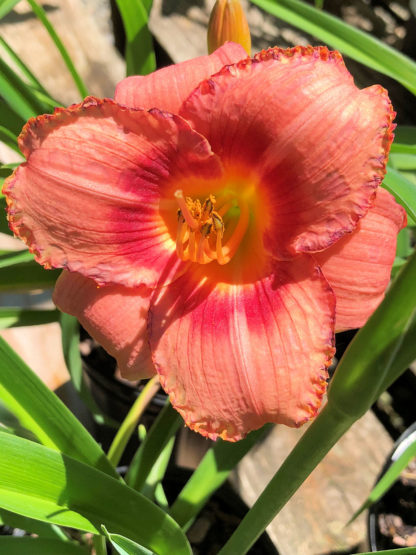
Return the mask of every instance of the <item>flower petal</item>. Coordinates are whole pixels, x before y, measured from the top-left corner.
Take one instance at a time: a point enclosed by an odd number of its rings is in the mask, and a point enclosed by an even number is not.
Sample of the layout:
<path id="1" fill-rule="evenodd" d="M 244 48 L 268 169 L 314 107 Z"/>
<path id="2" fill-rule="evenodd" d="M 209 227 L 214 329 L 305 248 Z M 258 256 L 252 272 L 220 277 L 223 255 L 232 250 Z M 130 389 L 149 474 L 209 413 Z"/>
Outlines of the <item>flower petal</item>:
<path id="1" fill-rule="evenodd" d="M 248 59 L 223 69 L 216 75 L 201 83 L 184 104 L 179 114 L 191 121 L 194 128 L 206 137 L 232 179 L 234 173 L 241 182 L 250 181 L 262 196 L 267 210 L 263 216 L 265 245 L 278 259 L 287 259 L 300 252 L 315 252 L 328 247 L 346 233 L 353 230 L 357 222 L 369 209 L 376 189 L 385 174 L 386 157 L 393 137 L 393 112 L 386 91 L 377 85 L 361 91 L 356 87 L 339 54 L 324 47 L 297 47 L 286 50 L 276 48 L 261 52 L 252 60 Z"/>
<path id="2" fill-rule="evenodd" d="M 333 289 L 336 296 L 336 331 L 340 331 L 350 328 L 357 328 L 363 326 L 382 300 L 390 278 L 391 268 L 395 257 L 397 233 L 406 225 L 406 214 L 404 210 L 386 190 L 380 188 L 377 193 L 375 204 L 361 220 L 353 233 L 343 238 L 330 248 L 314 256 L 321 267 L 324 274 Z"/>
<path id="3" fill-rule="evenodd" d="M 81 324 L 96 341 L 112 356 L 116 358 L 122 375 L 127 379 L 140 379 L 149 377 L 155 374 L 155 370 L 151 360 L 149 347 L 147 339 L 147 317 L 151 291 L 144 286 L 132 289 L 117 285 L 98 287 L 94 281 L 75 273 L 63 272 L 56 283 L 53 298 L 59 309 L 78 318 Z"/>
<path id="4" fill-rule="evenodd" d="M 149 315 L 149 338 L 154 364 L 159 374 L 162 386 L 170 396 L 173 406 L 180 412 L 188 426 L 211 439 L 219 437 L 232 441 L 238 440 L 251 430 L 261 427 L 266 422 L 284 423 L 290 426 L 298 426 L 313 416 L 318 409 L 325 389 L 327 373 L 326 368 L 333 354 L 334 294 L 309 256 L 304 255 L 291 262 L 276 263 L 272 273 L 256 282 L 234 284 L 201 279 L 198 270 L 186 274 L 170 285 L 160 290 L 160 296 L 151 305 Z"/>
<path id="5" fill-rule="evenodd" d="M 168 229 L 162 203 L 172 218 L 176 218 L 177 203 L 171 194 L 172 182 L 191 178 L 200 180 L 221 174 L 221 165 L 204 138 L 192 130 L 183 119 L 163 112 L 131 110 L 119 106 L 112 101 L 89 98 L 82 103 L 29 121 L 20 138 L 21 148 L 28 160 L 6 182 L 4 190 L 7 197 L 10 228 L 35 252 L 37 261 L 47 267 L 63 267 L 94 279 L 99 283 L 118 283 L 128 286 L 143 284 L 153 286 L 161 280 L 169 280 L 180 265 L 175 249 L 176 230 Z"/>
<path id="6" fill-rule="evenodd" d="M 182 103 L 199 83 L 221 69 L 225 65 L 234 63 L 247 57 L 247 53 L 241 45 L 229 42 L 208 56 L 203 56 L 163 68 L 146 76 L 132 76 L 125 79 L 116 86 L 115 99 L 118 103 L 134 108 L 151 108 L 156 107 L 177 114 Z"/>

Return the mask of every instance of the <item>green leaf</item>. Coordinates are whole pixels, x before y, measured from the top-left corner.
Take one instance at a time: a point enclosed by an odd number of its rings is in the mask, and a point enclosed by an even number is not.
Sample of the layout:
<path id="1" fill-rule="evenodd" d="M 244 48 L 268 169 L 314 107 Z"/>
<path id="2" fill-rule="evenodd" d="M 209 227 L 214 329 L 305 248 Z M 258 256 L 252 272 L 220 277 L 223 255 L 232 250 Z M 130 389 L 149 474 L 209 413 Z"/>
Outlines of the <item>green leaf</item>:
<path id="1" fill-rule="evenodd" d="M 12 132 L 14 136 L 17 136 L 20 132 L 25 122 L 25 119 L 18 115 L 7 103 L 0 99 L 0 125 L 5 128 Z"/>
<path id="2" fill-rule="evenodd" d="M 153 551 L 147 549 L 133 541 L 125 537 L 118 534 L 113 534 L 108 532 L 104 525 L 102 527 L 103 531 L 119 555 L 154 555 Z"/>
<path id="3" fill-rule="evenodd" d="M 37 441 L 36 436 L 31 432 L 22 426 L 16 416 L 12 413 L 8 409 L 0 399 L 0 432 L 11 433 L 15 435 L 29 439 L 33 441 Z"/>
<path id="4" fill-rule="evenodd" d="M 0 56 L 0 94 L 10 106 L 19 116 L 25 120 L 47 111 L 46 106 L 40 102 L 32 90 L 4 61 Z"/>
<path id="5" fill-rule="evenodd" d="M 391 274 L 391 278 L 393 279 L 404 265 L 406 264 L 407 260 L 396 256 L 396 257 L 393 263 Z"/>
<path id="6" fill-rule="evenodd" d="M 40 265 L 33 261 L 33 262 L 19 264 L 17 265 L 0 268 L 0 292 L 22 290 L 45 289 L 49 289 L 53 287 L 60 273 L 58 270 L 45 270 Z"/>
<path id="7" fill-rule="evenodd" d="M 99 446 L 82 425 L 60 400 L 28 367 L 0 336 L 0 397 L 11 412 L 18 418 L 22 425 L 35 434 L 43 444 L 58 450 L 99 469 L 113 476 L 118 476 Z"/>
<path id="8" fill-rule="evenodd" d="M 416 63 L 406 56 L 370 35 L 345 23 L 339 19 L 298 0 L 252 0 L 252 2 L 271 14 L 316 37 L 321 41 L 340 51 L 346 55 L 382 73 L 394 78 L 416 95 Z"/>
<path id="9" fill-rule="evenodd" d="M 259 430 L 253 431 L 244 439 L 235 443 L 230 443 L 219 439 L 215 443 L 207 452 L 198 467 L 182 490 L 172 506 L 170 514 L 185 530 L 191 525 L 193 520 L 211 496 L 225 481 L 228 477 L 230 473 L 251 448 L 270 430 L 271 425 L 267 425 Z"/>
<path id="10" fill-rule="evenodd" d="M 28 517 L 101 535 L 101 525 L 146 547 L 160 554 L 190 555 L 191 551 L 185 536 L 176 523 L 160 509 L 146 498 L 120 482 L 95 469 L 67 456 L 32 442 L 5 434 L 0 434 L 0 506 Z"/>
<path id="11" fill-rule="evenodd" d="M 301 438 L 221 551 L 220 555 L 244 555 L 271 521 L 332 447 L 354 422 L 360 418 L 384 389 L 401 374 L 416 357 L 416 343 L 414 339 L 416 330 L 416 254 L 414 254 L 392 284 L 383 301 L 364 327 L 357 334 L 339 363 L 328 392 L 328 402 L 318 416 L 307 429 Z"/>
<path id="12" fill-rule="evenodd" d="M 145 496 L 151 499 L 155 499 L 159 505 L 163 507 L 163 509 L 167 511 L 168 507 L 168 502 L 161 483 L 165 475 L 175 442 L 176 437 L 172 436 L 156 460 L 146 479 L 141 491 Z"/>
<path id="13" fill-rule="evenodd" d="M 138 425 L 138 422 L 147 406 L 160 388 L 159 378 L 156 374 L 145 385 L 130 409 L 118 430 L 109 448 L 107 456 L 113 466 L 117 467 L 127 444 L 130 438 Z"/>
<path id="14" fill-rule="evenodd" d="M 8 223 L 6 215 L 6 201 L 5 197 L 0 197 L 0 233 L 4 233 L 8 235 L 13 235 L 13 233 L 10 229 Z"/>
<path id="15" fill-rule="evenodd" d="M 398 171 L 389 165 L 387 173 L 384 178 L 382 186 L 386 189 L 396 198 L 397 202 L 404 207 L 413 220 L 416 220 L 416 186 Z"/>
<path id="16" fill-rule="evenodd" d="M 141 74 L 142 75 L 150 73 L 156 69 L 156 64 L 154 51 L 152 37 L 148 28 L 148 11 L 150 8 L 148 1 L 138 0 L 115 0 L 122 19 L 126 37 L 126 42 L 125 57 L 127 66 L 126 71 L 127 75 Z"/>
<path id="17" fill-rule="evenodd" d="M 142 0 L 142 3 L 145 9 L 148 16 L 149 16 L 152 7 L 153 1 L 154 0 Z"/>
<path id="18" fill-rule="evenodd" d="M 20 0 L 0 0 L 0 19 L 7 15 L 14 7 Z"/>
<path id="19" fill-rule="evenodd" d="M 68 369 L 71 376 L 71 380 L 76 390 L 79 392 L 81 391 L 83 382 L 82 363 L 79 345 L 80 341 L 79 324 L 77 319 L 73 316 L 64 313 L 60 313 L 60 323 L 62 335 L 62 343 L 64 358 Z"/>
<path id="20" fill-rule="evenodd" d="M 148 433 L 135 454 L 125 479 L 128 485 L 138 491 L 141 491 L 145 484 L 147 476 L 149 475 L 153 466 L 171 438 L 175 435 L 177 431 L 183 422 L 182 418 L 172 407 L 168 401 L 149 430 Z"/>
<path id="21" fill-rule="evenodd" d="M 84 547 L 82 547 L 73 543 L 65 542 L 55 539 L 44 538 L 0 536 L 0 552 L 9 555 L 67 555 L 88 555 L 88 550 Z"/>
<path id="22" fill-rule="evenodd" d="M 397 238 L 396 257 L 403 258 L 405 259 L 412 254 L 413 250 L 411 245 L 412 241 L 411 234 L 409 228 L 404 228 L 398 233 Z"/>
<path id="23" fill-rule="evenodd" d="M 416 432 L 412 434 L 413 440 L 404 450 L 388 469 L 378 482 L 371 492 L 366 500 L 354 514 L 348 524 L 357 518 L 360 514 L 383 496 L 397 480 L 401 472 L 405 469 L 408 464 L 416 455 Z"/>
<path id="24" fill-rule="evenodd" d="M 46 13 L 42 7 L 34 0 L 27 0 L 35 14 L 44 26 L 54 43 L 60 53 L 63 60 L 67 67 L 82 98 L 88 96 L 88 91 L 82 79 L 76 70 L 71 58 L 57 34 L 54 28 L 47 17 Z"/>
<path id="25" fill-rule="evenodd" d="M 416 170 L 416 146 L 415 151 L 411 154 L 404 152 L 400 152 L 396 151 L 395 153 L 391 153 L 389 158 L 389 162 L 394 169 L 399 170 Z M 402 146 L 406 149 L 410 148 L 405 145 L 396 145 L 402 147 Z"/>
<path id="26" fill-rule="evenodd" d="M 62 343 L 64 358 L 73 384 L 80 397 L 90 411 L 97 423 L 104 424 L 114 428 L 116 424 L 102 413 L 92 396 L 90 389 L 85 382 L 82 365 L 82 361 L 80 351 L 80 333 L 78 320 L 74 317 L 68 314 L 60 313 L 60 323 L 62 335 Z"/>
<path id="27" fill-rule="evenodd" d="M 25 531 L 31 534 L 36 534 L 41 537 L 45 538 L 58 539 L 66 542 L 70 540 L 65 534 L 62 529 L 57 526 L 46 523 L 13 513 L 4 509 L 0 509 L 0 522 L 2 525 L 6 525 L 13 528 L 17 528 Z"/>
<path id="28" fill-rule="evenodd" d="M 36 77 L 34 75 L 18 55 L 4 39 L 0 36 L 0 44 L 7 53 L 13 62 L 30 85 L 36 89 L 43 94 L 45 99 L 47 98 L 49 101 L 55 105 L 57 105 L 57 102 L 53 100 Z"/>
<path id="29" fill-rule="evenodd" d="M 21 251 L 10 251 L 0 254 L 0 268 L 3 268 L 16 265 L 16 264 L 25 263 L 33 261 L 33 254 L 26 250 Z"/>
<path id="30" fill-rule="evenodd" d="M 5 207 L 5 199 L 1 191 L 1 189 L 6 178 L 10 176 L 13 171 L 14 168 L 12 168 L 8 165 L 4 164 L 0 165 L 0 211 L 3 206 Z M 5 212 L 1 212 L 1 219 L 6 221 L 7 223 L 7 220 Z M 2 131 L 0 127 L 0 129 L 0 141 L 1 139 L 1 135 Z M 5 131 L 8 133 L 8 130 Z M 4 251 L 3 254 L 5 254 Z"/>
<path id="31" fill-rule="evenodd" d="M 56 310 L 34 310 L 18 308 L 0 308 L 0 329 L 19 326 L 27 326 L 43 324 L 54 322 L 59 319 L 59 312 Z"/>
<path id="32" fill-rule="evenodd" d="M 7 145 L 8 147 L 12 149 L 20 155 L 21 155 L 20 149 L 19 148 L 17 144 L 17 138 L 14 133 L 5 127 L 4 127 L 0 125 L 0 141 Z"/>
<path id="33" fill-rule="evenodd" d="M 395 140 L 392 146 L 397 143 L 400 143 L 411 146 L 416 146 L 416 126 L 412 126 L 400 125 L 395 130 Z"/>

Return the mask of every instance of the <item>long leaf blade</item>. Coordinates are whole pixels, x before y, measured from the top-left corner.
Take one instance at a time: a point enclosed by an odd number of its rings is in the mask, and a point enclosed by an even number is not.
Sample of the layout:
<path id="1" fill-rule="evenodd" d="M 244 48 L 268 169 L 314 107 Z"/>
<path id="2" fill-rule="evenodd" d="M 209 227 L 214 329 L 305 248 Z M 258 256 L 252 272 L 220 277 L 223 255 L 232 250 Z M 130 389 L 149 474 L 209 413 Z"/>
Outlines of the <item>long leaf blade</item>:
<path id="1" fill-rule="evenodd" d="M 0 5 L 0 19 L 1 19 L 9 13 L 20 0 L 1 0 Z"/>
<path id="2" fill-rule="evenodd" d="M 345 23 L 341 20 L 323 11 L 319 10 L 299 0 L 251 0 L 254 4 L 277 17 L 307 32 L 354 59 L 366 65 L 399 81 L 412 92 L 416 94 L 416 63 L 412 60 L 398 51 L 390 47 L 368 34 Z"/>
<path id="3" fill-rule="evenodd" d="M 141 0 L 116 0 L 117 5 L 122 19 L 126 37 L 126 48 L 125 52 L 126 64 L 126 71 L 127 75 L 142 74 L 147 74 L 155 70 L 156 66 L 152 37 L 148 28 L 148 18 L 149 2 L 144 2 Z"/>
<path id="4" fill-rule="evenodd" d="M 416 186 L 398 171 L 389 165 L 387 173 L 383 181 L 383 187 L 387 189 L 406 210 L 413 220 L 416 220 Z"/>
<path id="5" fill-rule="evenodd" d="M 5 127 L 1 125 L 0 126 L 0 141 L 7 145 L 10 148 L 20 155 L 21 155 L 20 149 L 19 148 L 17 144 L 17 137 L 14 135 L 15 134 Z"/>
<path id="6" fill-rule="evenodd" d="M 126 477 L 127 484 L 138 491 L 141 491 L 152 468 L 169 441 L 176 433 L 183 421 L 180 415 L 172 407 L 169 402 L 164 407 L 153 424 L 148 433 L 136 452 L 133 459 Z"/>
<path id="7" fill-rule="evenodd" d="M 113 476 L 118 476 L 99 446 L 76 418 L 65 406 L 28 367 L 4 340 L 0 337 L 0 363 L 2 370 L 0 374 L 0 397 L 12 413 L 16 415 L 24 427 L 33 432 L 43 444 L 67 454 L 79 460 L 89 464 Z"/>
<path id="8" fill-rule="evenodd" d="M 45 324 L 55 322 L 59 319 L 59 312 L 56 310 L 34 310 L 18 308 L 2 308 L 0 310 L 0 329 L 19 326 L 27 326 Z"/>
<path id="9" fill-rule="evenodd" d="M 60 273 L 58 270 L 44 270 L 40 265 L 33 261 L 33 262 L 19 264 L 17 265 L 0 268 L 0 292 L 23 290 L 45 289 L 49 289 L 53 287 Z"/>
<path id="10" fill-rule="evenodd" d="M 19 76 L 0 58 L 0 94 L 18 115 L 25 120 L 47 111 L 45 105 L 41 103 L 33 92 Z"/>
<path id="11" fill-rule="evenodd" d="M 13 251 L 5 253 L 0 254 L 0 268 L 5 268 L 10 266 L 14 266 L 17 264 L 30 262 L 33 260 L 33 256 L 27 249 L 22 251 Z"/>
<path id="12" fill-rule="evenodd" d="M 58 526 L 25 517 L 11 512 L 4 509 L 0 509 L 0 523 L 4 525 L 26 531 L 31 534 L 35 534 L 43 538 L 49 538 L 62 541 L 69 541 L 68 537 Z"/>
<path id="13" fill-rule="evenodd" d="M 0 536 L 0 552 L 9 555 L 26 555 L 30 553 L 30 555 L 88 555 L 87 549 L 73 543 L 63 542 L 56 539 L 28 537 L 14 537 Z"/>
<path id="14" fill-rule="evenodd" d="M 211 496 L 225 481 L 233 469 L 254 445 L 257 441 L 263 437 L 271 427 L 267 425 L 261 429 L 250 433 L 245 439 L 235 443 L 230 443 L 219 440 L 207 452 L 198 467 L 180 493 L 172 506 L 170 513 L 173 518 L 186 530 L 207 501 Z"/>
<path id="15" fill-rule="evenodd" d="M 118 534 L 114 534 L 107 531 L 107 529 L 103 526 L 103 530 L 106 536 L 116 551 L 120 555 L 153 555 L 153 552 L 149 550 L 127 538 Z"/>
<path id="16" fill-rule="evenodd" d="M 72 458 L 32 442 L 5 434 L 0 434 L 0 506 L 28 517 L 64 526 L 68 526 L 96 534 L 102 534 L 101 525 L 117 534 L 127 537 L 160 554 L 174 553 L 178 555 L 189 555 L 191 551 L 185 536 L 174 520 L 146 498 L 120 482 Z"/>

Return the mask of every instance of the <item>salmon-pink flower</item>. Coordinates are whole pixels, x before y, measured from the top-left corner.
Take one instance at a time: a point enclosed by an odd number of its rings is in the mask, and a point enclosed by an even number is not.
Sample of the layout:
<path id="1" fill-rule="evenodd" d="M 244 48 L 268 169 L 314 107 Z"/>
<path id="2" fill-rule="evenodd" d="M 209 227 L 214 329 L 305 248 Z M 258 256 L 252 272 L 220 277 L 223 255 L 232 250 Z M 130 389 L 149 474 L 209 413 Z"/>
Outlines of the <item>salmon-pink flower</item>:
<path id="1" fill-rule="evenodd" d="M 358 90 L 338 53 L 323 47 L 274 48 L 247 59 L 241 47 L 230 42 L 212 54 L 141 77 L 129 77 L 118 85 L 114 101 L 89 98 L 82 103 L 30 120 L 20 137 L 20 146 L 27 160 L 5 183 L 10 227 L 27 243 L 41 265 L 66 268 L 56 285 L 55 300 L 60 308 L 79 317 L 82 324 L 117 358 L 123 375 L 132 379 L 159 373 L 161 383 L 188 426 L 206 436 L 234 441 L 269 421 L 298 426 L 316 414 L 326 387 L 327 367 L 333 356 L 333 331 L 362 325 L 380 302 L 389 279 L 398 230 L 405 224 L 405 215 L 390 194 L 380 188 L 393 132 L 393 111 L 385 90 L 379 86 Z"/>

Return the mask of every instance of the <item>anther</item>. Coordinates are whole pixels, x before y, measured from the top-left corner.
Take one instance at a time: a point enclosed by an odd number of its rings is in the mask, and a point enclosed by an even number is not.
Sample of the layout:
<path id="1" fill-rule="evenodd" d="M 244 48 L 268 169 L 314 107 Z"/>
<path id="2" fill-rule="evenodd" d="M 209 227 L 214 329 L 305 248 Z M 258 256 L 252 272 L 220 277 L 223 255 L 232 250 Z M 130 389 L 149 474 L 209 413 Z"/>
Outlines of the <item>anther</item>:
<path id="1" fill-rule="evenodd" d="M 205 222 L 200 229 L 200 237 L 198 243 L 196 257 L 196 261 L 201 264 L 203 264 L 211 261 L 213 259 L 205 256 L 205 246 L 208 245 L 208 238 L 210 234 L 212 229 L 212 224 L 209 222 Z"/>
<path id="2" fill-rule="evenodd" d="M 215 203 L 216 203 L 215 197 L 211 194 L 204 202 L 202 206 L 201 219 L 204 221 L 210 217 L 213 211 Z"/>
<path id="3" fill-rule="evenodd" d="M 224 232 L 224 224 L 222 218 L 215 212 L 213 212 L 211 216 L 214 227 L 216 233 L 222 237 Z"/>

